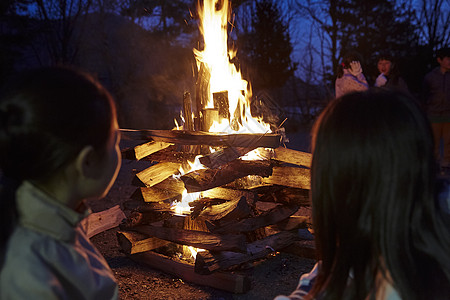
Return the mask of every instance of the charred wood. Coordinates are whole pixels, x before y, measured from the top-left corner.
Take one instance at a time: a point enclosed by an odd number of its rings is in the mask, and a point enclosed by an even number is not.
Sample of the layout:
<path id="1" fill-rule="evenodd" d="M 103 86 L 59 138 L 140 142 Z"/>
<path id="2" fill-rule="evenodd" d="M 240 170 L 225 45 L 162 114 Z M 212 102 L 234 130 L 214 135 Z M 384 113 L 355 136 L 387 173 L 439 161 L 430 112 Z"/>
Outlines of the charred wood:
<path id="1" fill-rule="evenodd" d="M 269 161 L 248 161 L 236 160 L 229 163 L 223 167 L 218 169 L 204 169 L 195 171 L 181 176 L 181 180 L 183 181 L 188 192 L 198 192 L 218 187 L 231 182 L 236 179 L 250 175 L 270 176 L 272 173 L 272 167 Z"/>
<path id="2" fill-rule="evenodd" d="M 207 155 L 205 155 L 199 159 L 201 163 L 209 168 L 217 168 L 230 162 L 242 156 L 255 149 L 256 147 L 247 148 L 237 147 L 229 147 L 222 149 Z"/>
<path id="3" fill-rule="evenodd" d="M 225 250 L 242 252 L 246 250 L 245 236 L 234 234 L 216 234 L 207 232 L 161 227 L 157 227 L 149 225 L 141 225 L 128 229 L 138 232 L 176 243 L 214 251 L 223 251 Z"/>
<path id="4" fill-rule="evenodd" d="M 205 209 L 200 213 L 199 218 L 201 218 L 209 221 L 220 220 L 227 221 L 225 220 L 230 220 L 236 221 L 244 218 L 250 215 L 251 209 L 245 197 L 243 196 L 239 199 L 229 201 L 222 204 L 211 206 Z"/>
<path id="5" fill-rule="evenodd" d="M 207 251 L 198 252 L 195 263 L 195 272 L 206 275 L 220 270 L 224 270 L 232 266 L 244 263 L 250 261 L 262 258 L 273 252 L 277 251 L 286 247 L 293 243 L 298 238 L 296 234 L 292 232 L 285 231 L 248 244 L 246 253 L 239 253 L 227 251 L 223 251 L 218 253 Z"/>

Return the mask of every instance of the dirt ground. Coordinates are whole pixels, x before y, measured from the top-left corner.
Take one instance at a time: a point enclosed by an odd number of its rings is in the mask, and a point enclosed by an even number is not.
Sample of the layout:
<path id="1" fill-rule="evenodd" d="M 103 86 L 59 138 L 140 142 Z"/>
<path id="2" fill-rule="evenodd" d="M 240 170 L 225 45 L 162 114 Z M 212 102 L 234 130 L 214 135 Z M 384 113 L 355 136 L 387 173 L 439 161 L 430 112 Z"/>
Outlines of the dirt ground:
<path id="1" fill-rule="evenodd" d="M 116 232 L 119 228 L 114 228 L 90 238 L 104 256 L 111 267 L 118 282 L 121 299 L 271 299 L 280 294 L 288 294 L 295 289 L 300 275 L 311 270 L 314 260 L 283 253 L 255 263 L 253 267 L 246 271 L 251 276 L 251 290 L 244 294 L 234 294 L 216 289 L 190 283 L 147 266 L 135 262 L 121 252 L 116 237 Z M 117 179 L 106 198 L 88 203 L 94 212 L 102 211 L 128 200 L 136 188 L 130 184 L 135 173 L 148 167 L 149 162 L 124 160 Z M 307 143 L 303 141 L 305 136 L 290 137 L 291 143 L 288 148 L 299 150 L 306 150 Z M 122 141 L 121 147 L 127 147 L 127 141 Z"/>

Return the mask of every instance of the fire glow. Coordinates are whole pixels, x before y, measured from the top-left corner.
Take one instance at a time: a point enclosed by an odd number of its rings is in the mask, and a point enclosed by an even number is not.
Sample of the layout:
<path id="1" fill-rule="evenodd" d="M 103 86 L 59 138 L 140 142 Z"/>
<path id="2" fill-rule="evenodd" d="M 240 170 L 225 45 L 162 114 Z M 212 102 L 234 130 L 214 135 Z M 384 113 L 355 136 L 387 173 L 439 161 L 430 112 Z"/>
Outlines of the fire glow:
<path id="1" fill-rule="evenodd" d="M 243 79 L 241 73 L 231 61 L 236 57 L 236 49 L 228 49 L 228 34 L 227 29 L 231 14 L 231 6 L 229 0 L 204 0 L 202 5 L 199 0 L 198 6 L 199 20 L 200 18 L 199 28 L 203 38 L 203 50 L 193 49 L 195 55 L 198 71 L 202 66 L 207 69 L 210 75 L 208 87 L 208 99 L 204 109 L 214 109 L 213 93 L 226 92 L 228 97 L 229 118 L 218 118 L 213 121 L 211 127 L 203 129 L 206 131 L 217 133 L 237 134 L 246 133 L 271 133 L 270 125 L 264 122 L 259 118 L 255 118 L 251 115 L 250 104 L 250 100 L 252 96 L 251 86 L 247 81 Z M 188 203 L 200 199 L 201 193 L 189 193 L 185 190 L 182 197 L 182 201 L 174 203 L 173 209 L 178 214 L 190 214 L 190 208 Z M 180 169 L 181 176 L 186 173 L 205 168 L 199 161 L 197 156 L 194 163 L 189 162 L 190 169 Z M 254 160 L 258 160 L 265 158 L 259 154 L 259 150 L 255 149 L 241 159 Z M 211 152 L 215 150 L 210 148 Z"/>

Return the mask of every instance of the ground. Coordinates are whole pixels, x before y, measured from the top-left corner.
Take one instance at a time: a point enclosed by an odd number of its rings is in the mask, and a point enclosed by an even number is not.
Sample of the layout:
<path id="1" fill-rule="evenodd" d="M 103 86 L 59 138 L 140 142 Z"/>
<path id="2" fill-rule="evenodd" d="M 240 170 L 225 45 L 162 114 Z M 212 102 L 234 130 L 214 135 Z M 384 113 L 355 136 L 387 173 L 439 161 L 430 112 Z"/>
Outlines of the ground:
<path id="1" fill-rule="evenodd" d="M 135 262 L 121 252 L 116 237 L 116 232 L 119 228 L 114 228 L 90 238 L 104 256 L 111 267 L 119 285 L 120 299 L 271 299 L 280 294 L 288 294 L 295 289 L 300 275 L 311 270 L 314 260 L 283 253 L 258 262 L 247 271 L 251 276 L 252 286 L 251 290 L 245 294 L 234 294 L 216 289 L 190 283 L 146 266 Z M 122 203 L 128 199 L 136 188 L 130 184 L 136 171 L 142 170 L 149 163 L 124 160 L 117 179 L 106 198 L 88 203 L 94 212 L 101 211 Z M 299 150 L 306 150 L 307 146 L 307 135 L 291 136 L 289 148 Z M 127 141 L 123 141 L 120 146 L 125 147 Z"/>

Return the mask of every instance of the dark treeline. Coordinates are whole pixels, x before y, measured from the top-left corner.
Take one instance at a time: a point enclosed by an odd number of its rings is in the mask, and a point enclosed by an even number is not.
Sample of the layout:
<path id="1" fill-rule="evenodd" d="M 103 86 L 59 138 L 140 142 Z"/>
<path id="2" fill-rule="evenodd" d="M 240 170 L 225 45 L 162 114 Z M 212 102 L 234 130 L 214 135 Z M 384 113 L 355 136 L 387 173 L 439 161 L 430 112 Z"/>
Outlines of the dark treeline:
<path id="1" fill-rule="evenodd" d="M 450 17 L 448 0 L 364 0 L 323 0 L 319 1 L 305 0 L 237 0 L 232 2 L 233 13 L 229 26 L 229 45 L 238 49 L 235 62 L 252 85 L 258 103 L 269 109 L 281 119 L 286 115 L 293 120 L 292 108 L 297 109 L 302 121 L 310 121 L 315 114 L 334 94 L 333 86 L 336 70 L 347 50 L 355 50 L 362 54 L 364 72 L 372 85 L 377 75 L 376 60 L 378 54 L 388 52 L 396 58 L 401 73 L 413 94 L 419 97 L 423 75 L 436 65 L 434 54 L 437 49 L 450 43 Z M 191 48 L 200 47 L 202 39 L 198 31 L 197 0 L 2 0 L 0 4 L 0 81 L 5 82 L 12 73 L 25 68 L 58 64 L 78 66 L 96 75 L 115 96 L 119 109 L 119 123 L 123 127 L 171 129 L 175 117 L 179 116 L 183 91 L 194 93 L 196 67 Z"/>

